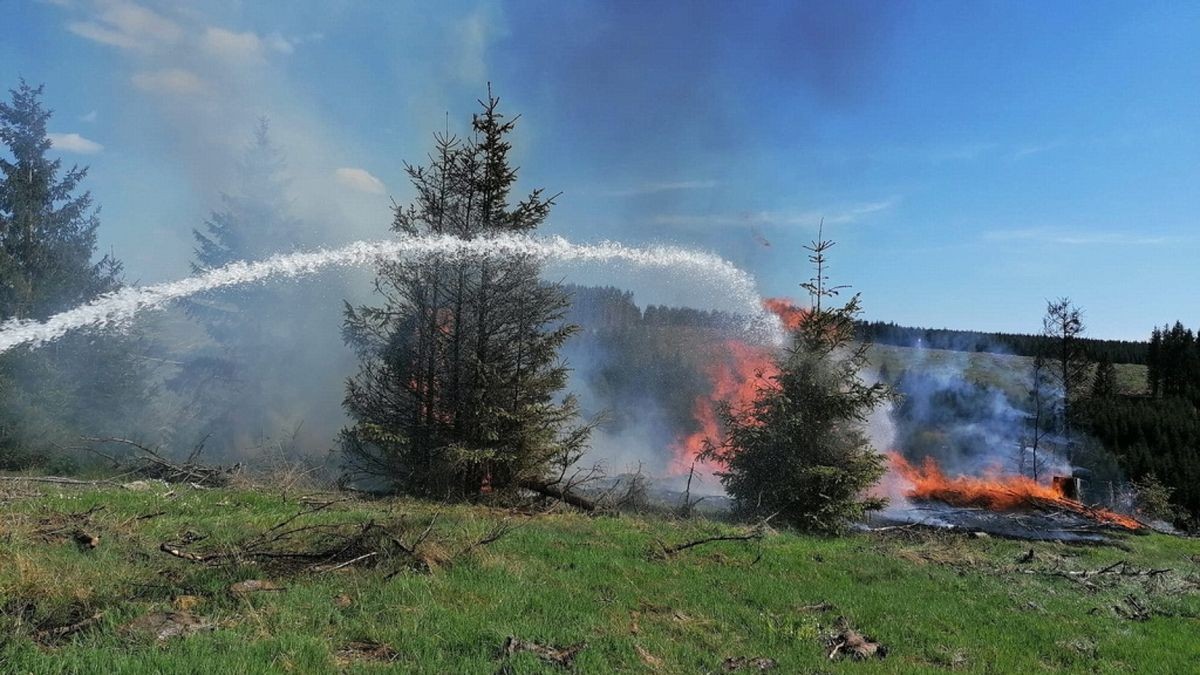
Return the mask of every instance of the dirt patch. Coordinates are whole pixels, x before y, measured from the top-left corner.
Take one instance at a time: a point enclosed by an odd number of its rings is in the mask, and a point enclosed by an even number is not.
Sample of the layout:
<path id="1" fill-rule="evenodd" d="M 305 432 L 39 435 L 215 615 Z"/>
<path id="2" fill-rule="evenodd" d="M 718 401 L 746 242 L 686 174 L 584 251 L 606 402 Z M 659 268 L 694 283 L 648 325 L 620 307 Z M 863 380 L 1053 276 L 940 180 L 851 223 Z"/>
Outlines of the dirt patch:
<path id="1" fill-rule="evenodd" d="M 186 611 L 173 611 L 171 612 L 157 612 L 144 615 L 124 625 L 121 629 L 130 635 L 142 637 L 151 637 L 159 642 L 215 629 L 215 624 L 201 617 L 196 616 Z"/>
<path id="2" fill-rule="evenodd" d="M 635 645 L 635 650 L 642 662 L 647 666 L 653 669 L 660 669 L 664 664 L 663 659 L 654 655 L 639 645 Z"/>
<path id="3" fill-rule="evenodd" d="M 730 673 L 734 672 L 757 671 L 763 672 L 774 669 L 778 664 L 774 659 L 763 657 L 729 657 L 724 660 L 721 668 L 722 672 Z"/>
<path id="4" fill-rule="evenodd" d="M 387 644 L 369 640 L 353 641 L 345 644 L 334 656 L 339 665 L 344 667 L 361 662 L 367 662 L 386 663 L 393 662 L 399 658 L 399 652 Z"/>
<path id="5" fill-rule="evenodd" d="M 252 579 L 237 582 L 229 586 L 228 591 L 231 596 L 235 598 L 245 598 L 261 592 L 276 592 L 286 590 L 272 581 Z"/>
<path id="6" fill-rule="evenodd" d="M 578 654 L 586 648 L 587 644 L 582 642 L 568 647 L 558 647 L 520 639 L 510 635 L 501 647 L 499 657 L 505 658 L 521 652 L 526 652 L 534 654 L 544 661 L 569 669 L 573 667 L 574 660 Z"/>

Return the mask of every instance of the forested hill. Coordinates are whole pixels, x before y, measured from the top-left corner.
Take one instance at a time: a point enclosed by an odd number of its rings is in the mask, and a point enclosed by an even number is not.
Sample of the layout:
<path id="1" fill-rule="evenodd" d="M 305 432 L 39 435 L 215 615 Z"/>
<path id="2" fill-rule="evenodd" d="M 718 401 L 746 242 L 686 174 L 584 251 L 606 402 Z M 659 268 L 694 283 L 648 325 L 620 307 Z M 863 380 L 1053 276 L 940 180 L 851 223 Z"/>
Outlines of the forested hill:
<path id="1" fill-rule="evenodd" d="M 567 288 L 573 298 L 570 320 L 589 330 L 643 325 L 664 326 L 716 327 L 730 324 L 732 318 L 726 313 L 686 308 L 650 305 L 643 310 L 637 305 L 631 292 L 612 287 L 573 286 Z M 860 322 L 861 335 L 877 344 L 968 352 L 999 353 L 1033 357 L 1041 346 L 1046 348 L 1048 339 L 1038 335 L 908 327 L 889 322 Z M 1149 346 L 1147 342 L 1083 339 L 1090 360 L 1126 364 L 1147 365 Z"/>
<path id="2" fill-rule="evenodd" d="M 1040 335 L 997 333 L 963 330 L 919 328 L 902 326 L 889 322 L 861 322 L 860 329 L 863 336 L 878 344 L 972 352 L 1002 353 L 1023 356 L 1034 356 L 1052 340 Z M 1089 339 L 1081 340 L 1090 360 L 1143 365 L 1148 363 L 1149 342 Z"/>

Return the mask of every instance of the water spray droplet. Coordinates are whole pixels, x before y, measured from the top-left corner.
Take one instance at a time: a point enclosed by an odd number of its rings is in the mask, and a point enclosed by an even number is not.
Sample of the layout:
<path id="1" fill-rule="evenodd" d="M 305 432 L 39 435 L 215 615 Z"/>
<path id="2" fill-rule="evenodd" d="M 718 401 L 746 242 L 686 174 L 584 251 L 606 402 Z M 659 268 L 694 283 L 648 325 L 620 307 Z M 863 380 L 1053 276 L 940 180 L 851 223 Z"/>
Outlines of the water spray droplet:
<path id="1" fill-rule="evenodd" d="M 399 262 L 436 256 L 450 261 L 478 257 L 526 257 L 533 260 L 569 263 L 627 263 L 646 268 L 659 269 L 713 285 L 742 308 L 743 330 L 747 338 L 764 344 L 783 345 L 785 334 L 777 316 L 763 310 L 753 277 L 731 263 L 711 253 L 670 246 L 631 247 L 615 242 L 576 245 L 560 237 L 540 238 L 518 235 L 501 235 L 483 238 L 466 239 L 445 235 L 374 241 L 358 241 L 340 248 L 277 255 L 258 262 L 237 262 L 184 279 L 155 285 L 123 288 L 41 321 L 14 319 L 0 325 L 0 354 L 22 345 L 38 346 L 53 341 L 74 330 L 116 328 L 127 325 L 139 312 L 163 309 L 172 301 L 210 290 L 276 279 L 296 278 L 329 268 L 361 266 L 387 261 Z"/>

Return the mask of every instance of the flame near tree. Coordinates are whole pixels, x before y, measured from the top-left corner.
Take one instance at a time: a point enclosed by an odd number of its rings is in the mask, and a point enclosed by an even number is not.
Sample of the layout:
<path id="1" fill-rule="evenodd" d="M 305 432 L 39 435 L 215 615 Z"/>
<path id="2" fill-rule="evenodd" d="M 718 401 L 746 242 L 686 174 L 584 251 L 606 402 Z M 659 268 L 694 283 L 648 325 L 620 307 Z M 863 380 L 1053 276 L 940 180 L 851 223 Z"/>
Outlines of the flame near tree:
<path id="1" fill-rule="evenodd" d="M 834 243 L 819 237 L 807 247 L 817 275 L 802 287 L 811 292 L 813 309 L 788 311 L 776 300 L 767 306 L 784 309 L 782 320 L 793 331 L 794 343 L 779 354 L 767 354 L 761 359 L 740 359 L 743 369 L 749 364 L 753 375 L 713 389 L 715 396 L 728 395 L 715 403 L 715 434 L 703 436 L 701 458 L 716 463 L 721 484 L 744 512 L 778 516 L 779 522 L 810 530 L 837 531 L 883 504 L 866 492 L 885 473 L 883 458 L 872 447 L 864 428 L 867 416 L 892 394 L 887 386 L 863 381 L 869 345 L 857 339 L 857 319 L 861 310 L 858 294 L 840 307 L 822 306 L 821 301 L 835 297 L 842 287 L 828 285 L 825 253 Z"/>
<path id="2" fill-rule="evenodd" d="M 735 339 L 729 339 L 720 343 L 710 356 L 704 373 L 711 386 L 709 391 L 695 399 L 692 412 L 696 427 L 694 431 L 679 438 L 671 447 L 672 457 L 668 472 L 672 475 L 686 475 L 698 461 L 708 442 L 717 443 L 721 437 L 721 426 L 718 419 L 718 410 L 724 407 L 737 411 L 744 411 L 750 407 L 761 388 L 770 386 L 779 373 L 776 353 L 772 349 Z M 790 332 L 796 331 L 809 312 L 786 298 L 769 298 L 763 301 L 763 306 L 779 317 L 785 328 Z"/>

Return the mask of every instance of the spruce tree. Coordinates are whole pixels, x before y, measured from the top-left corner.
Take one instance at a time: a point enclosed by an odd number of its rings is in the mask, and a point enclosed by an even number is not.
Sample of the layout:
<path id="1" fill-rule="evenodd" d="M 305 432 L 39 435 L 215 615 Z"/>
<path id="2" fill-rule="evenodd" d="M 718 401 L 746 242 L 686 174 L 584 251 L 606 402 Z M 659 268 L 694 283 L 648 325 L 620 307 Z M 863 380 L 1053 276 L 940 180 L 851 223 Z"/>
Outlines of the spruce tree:
<path id="1" fill-rule="evenodd" d="M 1147 384 L 1151 398 L 1158 398 L 1162 393 L 1163 367 L 1163 332 L 1159 327 L 1155 326 L 1152 331 L 1151 338 L 1149 342 L 1147 360 Z"/>
<path id="2" fill-rule="evenodd" d="M 399 489 L 417 494 L 470 496 L 484 490 L 508 490 L 553 480 L 552 470 L 564 470 L 580 456 L 589 428 L 577 424 L 576 399 L 561 394 L 568 373 L 557 352 L 577 328 L 564 322 L 570 299 L 559 285 L 542 281 L 538 262 L 521 256 L 447 259 L 435 256 L 421 261 L 385 262 L 378 266 L 375 287 L 382 305 L 346 308 L 345 336 L 360 358 L 360 371 L 347 382 L 345 407 L 354 422 L 341 435 L 342 448 L 352 469 L 387 480 Z M 467 139 L 439 133 L 427 166 L 405 166 L 418 198 L 412 205 L 396 207 L 392 229 L 401 237 L 447 234 L 467 239 L 534 231 L 547 216 L 554 201 L 537 189 L 515 205 L 509 197 L 518 175 L 508 157 L 514 120 L 505 119 L 490 91 Z"/>
<path id="3" fill-rule="evenodd" d="M 1095 398 L 1105 399 L 1115 397 L 1117 392 L 1116 370 L 1111 358 L 1105 355 L 1097 364 L 1093 378 L 1092 385 L 1092 396 Z"/>
<path id="4" fill-rule="evenodd" d="M 856 339 L 857 318 L 862 308 L 857 294 L 842 306 L 830 306 L 830 301 L 843 287 L 829 287 L 826 272 L 826 252 L 834 243 L 819 237 L 808 248 L 817 276 L 802 286 L 811 293 L 814 309 L 794 334 L 794 342 L 779 360 L 779 374 L 763 382 L 753 403 L 743 411 L 726 406 L 719 412 L 724 426 L 723 438 L 710 442 L 704 456 L 724 467 L 718 474 L 727 492 L 748 515 L 778 515 L 779 520 L 803 529 L 830 532 L 840 530 L 869 511 L 883 506 L 882 501 L 866 495 L 884 472 L 883 458 L 872 446 L 865 430 L 866 419 L 875 408 L 893 395 L 887 385 L 866 383 L 860 375 L 868 364 L 869 343 Z"/>
<path id="5" fill-rule="evenodd" d="M 99 219 L 90 192 L 78 190 L 87 173 L 87 167 L 64 168 L 61 160 L 47 157 L 52 145 L 46 129 L 53 112 L 42 106 L 43 86 L 34 87 L 22 80 L 7 102 L 0 102 L 0 139 L 8 153 L 0 155 L 0 322 L 12 319 L 42 319 L 121 287 L 121 264 L 111 256 L 95 257 Z M 136 357 L 138 338 L 130 334 L 75 334 L 38 349 L 22 348 L 0 355 L 0 463 L 20 464 L 67 436 L 80 433 L 100 434 L 126 431 L 146 398 L 146 364 Z"/>
<path id="6" fill-rule="evenodd" d="M 202 439 L 215 454 L 236 455 L 290 443 L 289 436 L 302 428 L 318 432 L 306 415 L 322 416 L 315 393 L 340 376 L 331 371 L 339 364 L 337 331 L 321 331 L 331 318 L 315 300 L 317 287 L 327 289 L 334 280 L 328 275 L 316 279 L 243 286 L 202 294 L 184 302 L 185 313 L 202 327 L 207 340 L 181 357 L 183 365 L 167 382 L 182 400 L 175 430 L 176 447 L 189 448 Z M 192 267 L 197 274 L 241 260 L 261 260 L 274 254 L 312 247 L 316 242 L 305 224 L 289 215 L 287 167 L 282 150 L 272 140 L 268 121 L 261 118 L 233 171 L 234 187 L 220 196 L 221 207 L 212 211 L 202 227 L 192 231 L 196 242 Z M 309 439 L 314 443 L 327 444 L 335 426 L 322 437 L 318 434 Z M 337 402 L 334 398 L 324 403 L 336 411 Z"/>

